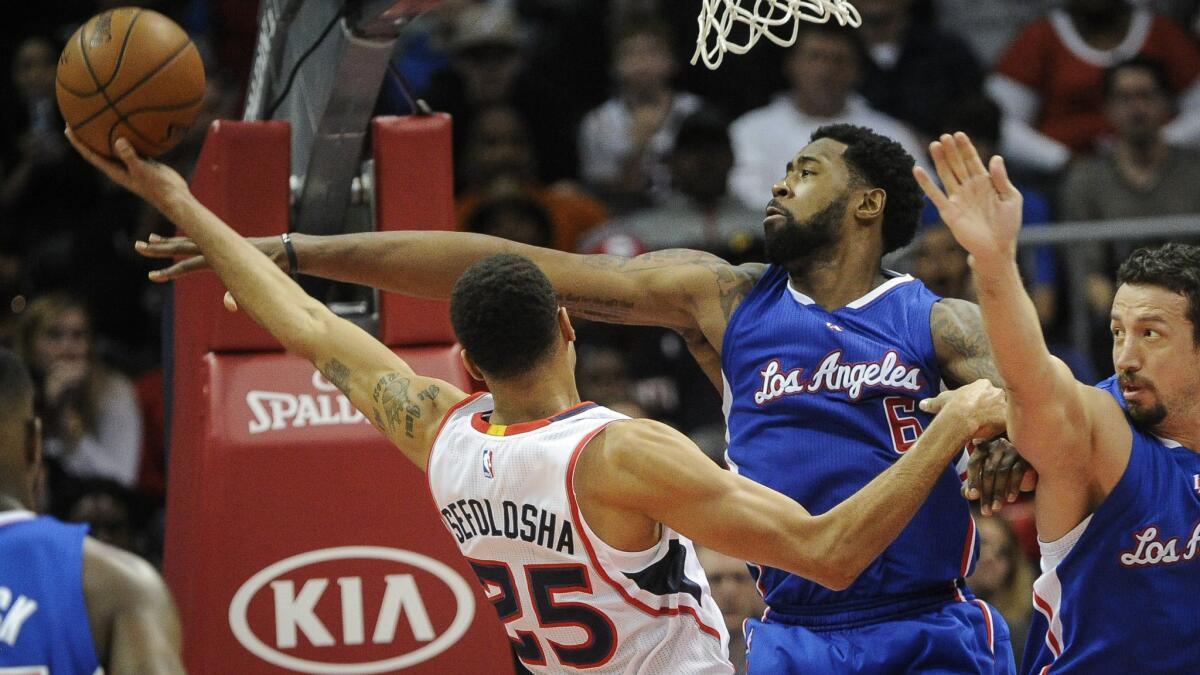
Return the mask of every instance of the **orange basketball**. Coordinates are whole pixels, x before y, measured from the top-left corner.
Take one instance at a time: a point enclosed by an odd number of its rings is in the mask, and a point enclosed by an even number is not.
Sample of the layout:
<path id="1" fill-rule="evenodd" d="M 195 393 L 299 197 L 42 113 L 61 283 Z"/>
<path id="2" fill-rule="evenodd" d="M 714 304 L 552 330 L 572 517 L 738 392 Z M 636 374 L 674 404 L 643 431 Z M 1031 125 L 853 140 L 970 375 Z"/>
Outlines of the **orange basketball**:
<path id="1" fill-rule="evenodd" d="M 62 116 L 78 138 L 91 149 L 110 158 L 114 155 L 113 144 L 117 138 L 126 137 L 140 154 L 154 156 L 164 153 L 181 140 L 200 110 L 205 88 L 204 68 L 199 53 L 186 32 L 165 16 L 148 9 L 125 7 L 106 11 L 90 19 L 70 38 L 59 59 L 56 81 L 57 100 Z"/>

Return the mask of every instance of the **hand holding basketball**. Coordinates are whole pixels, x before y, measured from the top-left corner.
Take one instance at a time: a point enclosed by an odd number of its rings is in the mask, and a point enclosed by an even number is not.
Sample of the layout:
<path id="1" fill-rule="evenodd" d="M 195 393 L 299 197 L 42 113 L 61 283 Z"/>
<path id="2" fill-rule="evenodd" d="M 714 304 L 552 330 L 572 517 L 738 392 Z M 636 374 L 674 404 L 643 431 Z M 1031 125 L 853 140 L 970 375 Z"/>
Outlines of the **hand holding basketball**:
<path id="1" fill-rule="evenodd" d="M 131 7 L 106 11 L 90 19 L 70 38 L 59 59 L 56 77 L 56 96 L 62 116 L 81 142 L 104 157 L 113 158 L 116 138 L 126 137 L 140 155 L 159 156 L 181 141 L 201 108 L 205 89 L 204 67 L 199 53 L 185 31 L 168 18 L 154 11 Z"/>
<path id="2" fill-rule="evenodd" d="M 65 133 L 74 147 L 87 161 L 95 166 L 116 183 L 134 193 L 161 211 L 165 211 L 173 199 L 181 195 L 190 195 L 186 181 L 175 170 L 161 163 L 139 157 L 128 140 L 119 137 L 114 144 L 114 150 L 119 162 L 107 160 L 83 144 L 69 128 Z"/>
<path id="3" fill-rule="evenodd" d="M 923 168 L 915 167 L 913 171 L 918 182 L 937 208 L 941 217 L 961 245 L 975 258 L 982 261 L 1010 261 L 1015 259 L 1016 239 L 1021 224 L 1022 196 L 1009 180 L 1003 160 L 998 156 L 992 158 L 989 167 L 985 167 L 972 143 L 963 132 L 952 135 L 947 134 L 930 144 L 930 152 L 942 184 L 940 188 Z"/>

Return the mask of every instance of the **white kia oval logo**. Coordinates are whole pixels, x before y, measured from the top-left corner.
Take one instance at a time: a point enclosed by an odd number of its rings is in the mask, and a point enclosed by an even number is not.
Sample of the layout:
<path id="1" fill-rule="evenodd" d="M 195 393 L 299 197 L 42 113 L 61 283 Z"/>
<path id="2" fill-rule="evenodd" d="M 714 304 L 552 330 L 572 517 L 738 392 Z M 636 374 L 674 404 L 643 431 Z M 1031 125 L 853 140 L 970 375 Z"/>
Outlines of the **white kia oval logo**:
<path id="1" fill-rule="evenodd" d="M 403 669 L 435 657 L 456 643 L 470 627 L 475 615 L 475 597 L 469 584 L 449 566 L 428 556 L 407 550 L 372 546 L 345 546 L 311 551 L 286 558 L 263 569 L 247 580 L 234 595 L 229 608 L 229 624 L 237 640 L 249 651 L 269 663 L 303 673 L 356 674 L 379 673 Z M 330 629 L 319 617 L 317 607 L 330 583 L 329 578 L 283 579 L 285 575 L 308 566 L 337 561 L 379 561 L 404 564 L 434 577 L 447 586 L 456 603 L 456 613 L 448 625 L 439 635 L 430 617 L 413 574 L 388 574 L 373 631 L 365 624 L 363 603 L 363 578 L 347 574 L 336 579 L 341 601 L 341 624 Z M 413 637 L 422 646 L 397 656 L 358 663 L 321 661 L 285 653 L 281 649 L 296 647 L 300 633 L 316 648 L 392 643 L 396 637 L 398 621 L 403 613 Z M 273 594 L 275 617 L 275 646 L 269 645 L 251 629 L 249 609 L 257 594 L 269 586 Z M 333 635 L 340 626 L 341 636 Z M 295 588 L 298 581 L 303 581 L 300 589 Z"/>

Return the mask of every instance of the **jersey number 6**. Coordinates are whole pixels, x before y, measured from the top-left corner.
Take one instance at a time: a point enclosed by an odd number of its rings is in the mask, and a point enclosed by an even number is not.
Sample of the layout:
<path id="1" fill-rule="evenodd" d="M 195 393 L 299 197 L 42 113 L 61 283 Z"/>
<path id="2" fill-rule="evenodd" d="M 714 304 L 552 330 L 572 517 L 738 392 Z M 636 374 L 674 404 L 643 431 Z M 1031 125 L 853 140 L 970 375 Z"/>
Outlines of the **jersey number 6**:
<path id="1" fill-rule="evenodd" d="M 894 449 L 898 453 L 902 454 L 915 444 L 923 430 L 920 420 L 914 416 L 916 409 L 916 401 L 910 398 L 898 396 L 888 396 L 883 399 L 883 404 Z"/>

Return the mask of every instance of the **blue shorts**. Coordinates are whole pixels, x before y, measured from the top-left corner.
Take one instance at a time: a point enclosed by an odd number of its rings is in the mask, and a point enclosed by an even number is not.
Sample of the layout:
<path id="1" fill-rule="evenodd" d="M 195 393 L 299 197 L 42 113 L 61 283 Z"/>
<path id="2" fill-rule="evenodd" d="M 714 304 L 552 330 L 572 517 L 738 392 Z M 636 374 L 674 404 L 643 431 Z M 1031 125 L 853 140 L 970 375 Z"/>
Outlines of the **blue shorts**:
<path id="1" fill-rule="evenodd" d="M 1008 626 L 999 613 L 981 600 L 970 598 L 963 601 L 940 600 L 899 607 L 893 613 L 882 615 L 877 611 L 865 618 L 862 612 L 821 616 L 817 622 L 812 617 L 796 618 L 770 612 L 766 621 L 752 619 L 745 621 L 748 672 L 753 675 L 781 675 L 785 673 L 868 673 L 875 675 L 914 673 L 1014 675 L 1015 670 Z"/>

